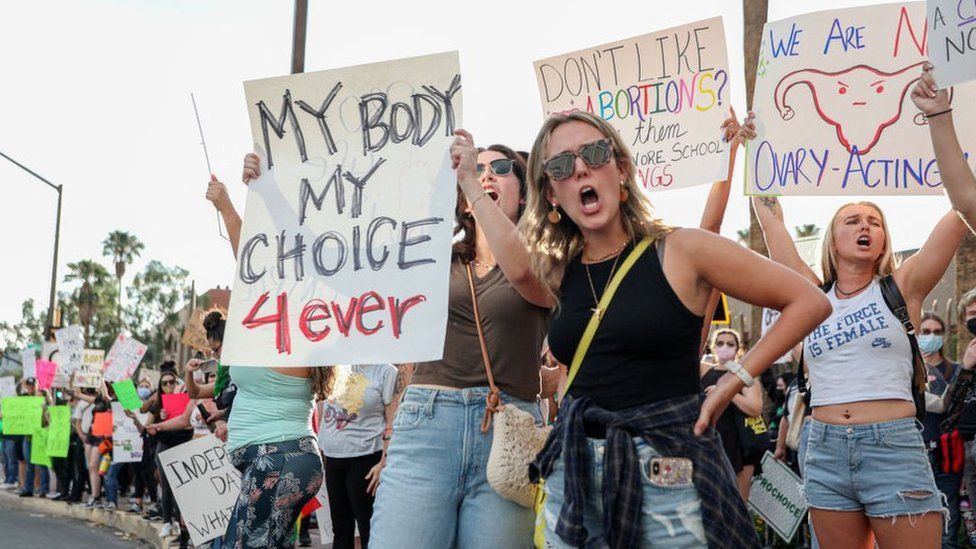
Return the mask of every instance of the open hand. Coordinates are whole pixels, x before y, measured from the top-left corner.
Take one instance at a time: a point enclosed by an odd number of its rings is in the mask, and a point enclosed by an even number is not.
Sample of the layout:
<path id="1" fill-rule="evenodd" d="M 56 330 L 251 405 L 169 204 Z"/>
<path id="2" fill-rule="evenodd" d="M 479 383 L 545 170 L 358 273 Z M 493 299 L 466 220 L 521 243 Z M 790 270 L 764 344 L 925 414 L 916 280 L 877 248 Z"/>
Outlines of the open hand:
<path id="1" fill-rule="evenodd" d="M 694 432 L 696 436 L 703 434 L 707 428 L 715 424 L 735 395 L 739 393 L 744 384 L 739 377 L 734 375 L 723 375 L 707 394 L 705 399 L 702 403 L 699 417 L 694 426 Z"/>
<path id="2" fill-rule="evenodd" d="M 368 482 L 367 493 L 375 497 L 380 481 L 381 472 L 385 465 L 385 458 L 384 458 L 370 469 L 369 473 L 364 477 Z"/>

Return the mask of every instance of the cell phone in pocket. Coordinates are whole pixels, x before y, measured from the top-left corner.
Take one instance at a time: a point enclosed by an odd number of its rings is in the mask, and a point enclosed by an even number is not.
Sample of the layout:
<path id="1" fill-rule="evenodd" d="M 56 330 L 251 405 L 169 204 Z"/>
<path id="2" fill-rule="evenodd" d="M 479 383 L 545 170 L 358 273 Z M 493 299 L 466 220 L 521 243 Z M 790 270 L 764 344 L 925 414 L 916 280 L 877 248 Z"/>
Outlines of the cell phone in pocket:
<path id="1" fill-rule="evenodd" d="M 673 487 L 688 486 L 693 484 L 693 463 L 689 458 L 671 457 L 653 457 L 646 464 L 646 476 L 651 483 L 658 486 Z"/>

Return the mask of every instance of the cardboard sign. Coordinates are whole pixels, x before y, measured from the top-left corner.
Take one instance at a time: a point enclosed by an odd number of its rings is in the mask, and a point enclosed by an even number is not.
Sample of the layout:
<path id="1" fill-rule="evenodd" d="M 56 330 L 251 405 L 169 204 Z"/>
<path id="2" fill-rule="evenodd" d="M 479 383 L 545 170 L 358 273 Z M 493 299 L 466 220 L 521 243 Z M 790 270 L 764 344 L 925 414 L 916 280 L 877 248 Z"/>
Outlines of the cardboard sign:
<path id="1" fill-rule="evenodd" d="M 57 342 L 58 352 L 58 357 L 57 362 L 60 364 L 64 374 L 68 377 L 83 365 L 84 338 L 81 326 L 69 326 L 55 331 L 55 338 Z M 52 356 L 45 356 L 41 358 L 48 360 L 52 360 Z"/>
<path id="2" fill-rule="evenodd" d="M 50 422 L 48 429 L 48 436 L 46 449 L 48 456 L 61 458 L 67 457 L 70 443 L 71 427 L 71 416 L 72 412 L 70 407 L 66 405 L 50 406 L 48 410 Z"/>
<path id="3" fill-rule="evenodd" d="M 162 402 L 163 408 L 167 413 L 166 420 L 175 418 L 183 414 L 189 402 L 189 395 L 186 393 L 175 393 L 171 394 L 162 394 Z"/>
<path id="4" fill-rule="evenodd" d="M 105 359 L 104 376 L 106 381 L 112 382 L 130 378 L 135 371 L 145 354 L 147 349 L 146 345 L 133 338 L 119 334 Z"/>
<path id="5" fill-rule="evenodd" d="M 125 415 L 125 408 L 118 402 L 112 402 L 113 433 L 112 431 L 113 452 L 112 459 L 114 463 L 124 463 L 141 462 L 143 455 L 143 437 L 131 418 Z M 147 414 L 137 414 L 141 423 L 145 424 Z"/>
<path id="6" fill-rule="evenodd" d="M 143 365 L 137 372 L 136 376 L 134 378 L 141 382 L 143 379 L 147 379 L 154 391 L 158 385 L 161 373 L 157 370 L 152 370 Z"/>
<path id="7" fill-rule="evenodd" d="M 113 428 L 113 414 L 110 412 L 94 412 L 93 417 L 93 421 L 91 429 L 91 433 L 93 436 L 106 437 L 111 437 Z"/>
<path id="8" fill-rule="evenodd" d="M 926 27 L 925 6 L 922 2 L 886 4 L 814 13 L 765 24 L 752 106 L 757 116 L 757 137 L 747 142 L 746 194 L 855 196 L 862 195 L 940 195 L 944 191 L 926 120 L 913 104 L 909 94 L 919 77 L 926 58 L 925 36 Z M 973 160 L 976 144 L 976 109 L 956 108 L 953 114 L 964 152 Z M 973 83 L 953 88 L 953 105 L 972 105 L 976 95 Z"/>
<path id="9" fill-rule="evenodd" d="M 30 464 L 39 465 L 47 467 L 52 467 L 51 459 L 47 452 L 48 429 L 38 427 L 33 433 L 31 441 L 31 447 Z"/>
<path id="10" fill-rule="evenodd" d="M 297 367 L 322 366 L 339 363 L 434 361 L 442 356 L 445 336 L 453 218 L 457 187 L 449 152 L 453 130 L 461 125 L 461 86 L 457 52 L 249 82 L 244 84 L 255 148 L 262 156 L 262 176 L 249 184 L 239 256 L 221 356 L 225 365 Z"/>
<path id="11" fill-rule="evenodd" d="M 3 414 L 3 435 L 33 435 L 35 430 L 42 427 L 42 417 L 44 401 L 44 397 L 38 396 L 17 396 L 13 397 L 4 397 L 0 402 Z"/>
<path id="12" fill-rule="evenodd" d="M 964 0 L 927 0 L 928 46 L 929 59 L 935 67 L 934 74 L 940 87 L 952 86 L 976 79 L 976 3 Z"/>
<path id="13" fill-rule="evenodd" d="M 124 410 L 138 410 L 142 407 L 143 403 L 137 392 L 132 379 L 126 379 L 112 384 L 113 390 L 120 404 Z"/>
<path id="14" fill-rule="evenodd" d="M 51 388 L 58 369 L 58 364 L 56 363 L 44 360 L 37 360 L 35 363 L 37 384 L 39 389 L 46 390 Z"/>
<path id="15" fill-rule="evenodd" d="M 647 190 L 666 190 L 726 180 L 729 149 L 719 125 L 730 115 L 728 59 L 722 17 L 709 19 L 537 61 L 534 66 L 545 115 L 572 110 L 583 110 L 601 117 L 617 129 L 631 150 L 637 171 L 637 181 Z"/>
<path id="16" fill-rule="evenodd" d="M 16 396 L 16 382 L 14 376 L 5 376 L 0 378 L 0 397 L 9 397 Z"/>
<path id="17" fill-rule="evenodd" d="M 757 514 L 786 542 L 791 541 L 803 520 L 807 510 L 807 505 L 801 491 L 802 481 L 789 467 L 777 460 L 767 451 L 762 460 L 762 474 L 753 478 L 749 492 L 748 507 Z"/>
<path id="18" fill-rule="evenodd" d="M 105 355 L 104 351 L 95 349 L 84 349 L 82 355 L 82 365 L 75 371 L 73 381 L 75 387 L 99 388 L 102 383 L 102 375 Z"/>
<path id="19" fill-rule="evenodd" d="M 199 546 L 225 533 L 234 506 L 241 489 L 241 474 L 229 463 L 224 445 L 212 434 L 180 445 L 159 454 L 158 459 L 175 497 L 193 544 Z"/>
<path id="20" fill-rule="evenodd" d="M 198 351 L 209 354 L 211 350 L 209 343 L 206 336 L 206 332 L 203 326 L 203 320 L 210 311 L 206 311 L 202 309 L 195 309 L 192 313 L 190 320 L 186 323 L 181 340 L 182 343 Z"/>
<path id="21" fill-rule="evenodd" d="M 21 354 L 23 378 L 36 378 L 36 351 L 32 348 L 27 348 L 22 351 Z"/>

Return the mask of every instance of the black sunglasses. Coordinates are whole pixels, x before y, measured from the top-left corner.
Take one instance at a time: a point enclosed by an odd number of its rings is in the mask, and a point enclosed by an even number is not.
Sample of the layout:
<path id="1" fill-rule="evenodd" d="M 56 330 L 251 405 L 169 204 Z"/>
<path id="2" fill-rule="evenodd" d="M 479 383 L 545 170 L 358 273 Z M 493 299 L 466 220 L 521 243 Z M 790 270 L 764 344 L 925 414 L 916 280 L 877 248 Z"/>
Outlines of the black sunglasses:
<path id="1" fill-rule="evenodd" d="M 602 139 L 597 141 L 583 145 L 577 152 L 567 151 L 559 153 L 545 161 L 543 165 L 543 172 L 553 181 L 560 181 L 568 178 L 575 173 L 575 161 L 578 155 L 584 161 L 587 166 L 594 169 L 606 165 L 612 157 L 613 148 L 610 139 Z"/>
<path id="2" fill-rule="evenodd" d="M 176 385 L 176 380 L 168 379 L 170 380 L 163 380 L 160 384 L 164 386 L 169 385 Z"/>
<path id="3" fill-rule="evenodd" d="M 505 158 L 493 160 L 487 165 L 493 174 L 500 177 L 506 176 L 512 173 L 515 164 L 515 160 Z M 476 166 L 476 172 L 479 178 L 483 174 L 486 168 L 486 164 L 482 163 L 478 163 Z"/>

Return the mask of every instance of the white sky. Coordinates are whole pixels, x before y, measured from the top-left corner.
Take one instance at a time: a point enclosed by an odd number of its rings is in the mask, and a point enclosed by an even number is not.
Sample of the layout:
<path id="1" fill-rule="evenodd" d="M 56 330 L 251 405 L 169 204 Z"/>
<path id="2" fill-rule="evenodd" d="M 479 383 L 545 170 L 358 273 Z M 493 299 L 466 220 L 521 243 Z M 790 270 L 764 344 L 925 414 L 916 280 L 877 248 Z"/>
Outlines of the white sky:
<path id="1" fill-rule="evenodd" d="M 0 150 L 64 187 L 59 285 L 68 262 L 101 257 L 101 242 L 111 230 L 129 230 L 147 245 L 142 257 L 128 272 L 135 273 L 151 258 L 188 269 L 200 290 L 231 283 L 235 264 L 227 243 L 217 235 L 215 209 L 203 198 L 208 177 L 189 94 L 195 92 L 214 171 L 227 183 L 238 210 L 243 211 L 245 188 L 239 183 L 241 159 L 251 146 L 242 82 L 289 72 L 293 1 L 217 0 L 54 0 L 6 3 L 0 15 Z M 460 50 L 464 100 L 463 122 L 481 145 L 499 142 L 527 150 L 543 117 L 532 67 L 534 60 L 718 15 L 724 16 L 731 67 L 733 105 L 745 115 L 741 3 L 735 0 L 692 0 L 666 10 L 647 0 L 617 0 L 608 10 L 578 0 L 493 1 L 463 4 L 442 0 L 385 1 L 369 3 L 310 0 L 306 68 L 310 71 L 452 50 Z M 57 194 L 0 157 L 0 231 L 4 262 L 0 287 L 0 320 L 18 320 L 22 301 L 32 297 L 47 309 Z M 949 205 L 943 197 L 877 198 L 890 217 L 896 250 L 917 247 Z M 652 195 L 658 214 L 675 225 L 697 225 L 708 187 Z M 789 226 L 812 223 L 824 226 L 842 198 L 803 198 L 783 200 Z M 879 3 L 871 0 L 770 0 L 769 21 L 820 9 Z M 742 155 L 723 234 L 732 237 L 748 224 L 747 201 L 740 195 Z"/>

